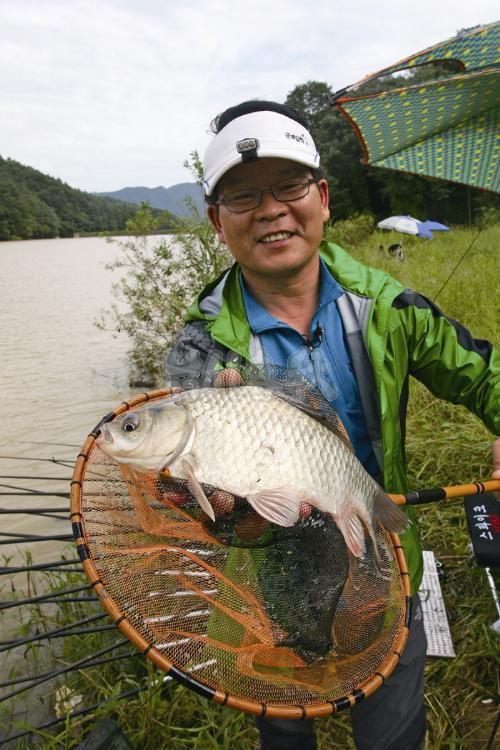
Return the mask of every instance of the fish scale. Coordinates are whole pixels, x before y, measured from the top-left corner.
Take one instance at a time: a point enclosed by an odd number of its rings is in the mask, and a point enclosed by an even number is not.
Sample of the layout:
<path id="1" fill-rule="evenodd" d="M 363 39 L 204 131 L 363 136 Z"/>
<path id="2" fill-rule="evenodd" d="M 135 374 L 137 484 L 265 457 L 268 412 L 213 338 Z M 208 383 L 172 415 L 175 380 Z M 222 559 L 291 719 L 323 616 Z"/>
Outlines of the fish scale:
<path id="1" fill-rule="evenodd" d="M 224 488 L 244 496 L 259 489 L 256 485 L 257 480 L 270 489 L 290 484 L 311 494 L 333 496 L 342 487 L 356 487 L 359 494 L 367 495 L 366 488 L 374 482 L 366 473 L 357 480 L 353 475 L 359 464 L 347 446 L 329 429 L 295 407 L 262 388 L 249 386 L 235 389 L 204 389 L 187 392 L 176 398 L 176 403 L 189 407 L 195 424 L 196 434 L 190 453 L 195 457 L 198 480 L 220 487 L 224 475 Z M 274 451 L 262 449 L 262 444 L 267 440 Z M 259 474 L 257 467 L 266 469 Z M 210 444 L 217 448 L 211 450 Z"/>

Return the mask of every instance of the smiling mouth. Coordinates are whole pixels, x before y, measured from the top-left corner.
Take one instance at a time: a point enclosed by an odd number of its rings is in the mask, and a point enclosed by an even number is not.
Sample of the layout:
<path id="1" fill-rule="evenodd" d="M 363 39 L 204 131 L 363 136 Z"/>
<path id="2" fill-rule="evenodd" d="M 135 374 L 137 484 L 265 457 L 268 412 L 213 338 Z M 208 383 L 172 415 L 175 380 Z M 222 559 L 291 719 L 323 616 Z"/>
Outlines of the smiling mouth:
<path id="1" fill-rule="evenodd" d="M 288 239 L 294 235 L 290 232 L 277 232 L 273 233 L 263 236 L 259 241 L 265 244 L 273 242 L 280 241 Z"/>

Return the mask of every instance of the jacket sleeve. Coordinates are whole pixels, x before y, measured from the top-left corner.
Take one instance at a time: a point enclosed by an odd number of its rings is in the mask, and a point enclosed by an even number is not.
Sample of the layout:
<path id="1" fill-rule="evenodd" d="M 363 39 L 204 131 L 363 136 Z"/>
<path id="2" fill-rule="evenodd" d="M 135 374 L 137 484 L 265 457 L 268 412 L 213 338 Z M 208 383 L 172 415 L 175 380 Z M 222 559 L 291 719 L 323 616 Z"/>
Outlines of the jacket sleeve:
<path id="1" fill-rule="evenodd" d="M 463 405 L 483 420 L 487 427 L 496 434 L 500 434 L 500 353 L 489 341 L 474 338 L 468 330 L 456 321 L 445 316 L 436 305 L 425 297 L 411 290 L 406 290 L 394 300 L 392 305 L 405 320 L 408 352 L 409 373 L 425 384 L 434 395 L 450 402 Z"/>
<path id="2" fill-rule="evenodd" d="M 189 321 L 180 331 L 175 343 L 165 357 L 164 364 L 164 378 L 166 387 L 177 386 L 185 388 L 202 387 L 210 384 L 213 376 L 213 372 L 225 364 L 232 355 L 227 348 L 214 341 L 206 329 L 207 325 L 203 320 Z"/>

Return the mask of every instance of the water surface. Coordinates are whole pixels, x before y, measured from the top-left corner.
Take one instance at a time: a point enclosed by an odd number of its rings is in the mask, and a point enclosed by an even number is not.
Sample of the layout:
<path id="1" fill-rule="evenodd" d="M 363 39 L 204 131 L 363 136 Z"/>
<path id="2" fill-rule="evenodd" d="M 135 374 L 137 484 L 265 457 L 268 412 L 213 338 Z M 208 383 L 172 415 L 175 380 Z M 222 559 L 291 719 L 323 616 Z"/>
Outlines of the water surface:
<path id="1" fill-rule="evenodd" d="M 49 490 L 68 491 L 68 483 L 47 478 L 71 476 L 71 466 L 87 434 L 101 417 L 133 393 L 127 378 L 127 339 L 112 332 L 98 330 L 94 323 L 102 309 L 111 306 L 111 284 L 118 279 L 117 274 L 103 267 L 120 252 L 118 245 L 109 243 L 103 238 L 77 238 L 0 243 L 0 382 L 3 399 L 0 421 L 0 476 L 19 475 L 41 479 L 26 480 L 2 478 L 0 483 Z M 0 526 L 3 532 L 39 533 L 66 533 L 69 523 L 30 515 L 0 515 Z M 0 508 L 56 506 L 68 507 L 68 501 L 18 496 L 0 495 Z M 31 545 L 36 562 L 54 557 L 54 544 L 44 542 Z M 1 545 L 0 552 L 19 555 L 18 547 Z M 68 464 L 64 466 L 47 462 L 53 457 Z"/>

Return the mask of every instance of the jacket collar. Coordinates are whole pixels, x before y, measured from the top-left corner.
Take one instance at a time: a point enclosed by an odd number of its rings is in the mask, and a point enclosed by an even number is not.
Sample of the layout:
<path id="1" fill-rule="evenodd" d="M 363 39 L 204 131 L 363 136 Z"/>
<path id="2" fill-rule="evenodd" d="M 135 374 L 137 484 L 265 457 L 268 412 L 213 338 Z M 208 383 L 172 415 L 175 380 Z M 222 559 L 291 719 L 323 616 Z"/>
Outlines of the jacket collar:
<path id="1" fill-rule="evenodd" d="M 235 264 L 207 286 L 193 303 L 186 314 L 186 320 L 207 320 L 207 330 L 215 340 L 239 354 L 245 359 L 249 358 L 251 331 L 246 314 L 241 285 L 241 273 L 239 265 Z M 384 272 L 361 264 L 340 247 L 332 243 L 322 242 L 320 246 L 320 256 L 336 281 L 345 289 L 365 297 L 377 297 L 384 288 L 388 285 L 387 310 L 393 300 L 405 287 L 392 279 Z M 210 313 L 204 312 L 202 308 L 210 309 Z"/>

